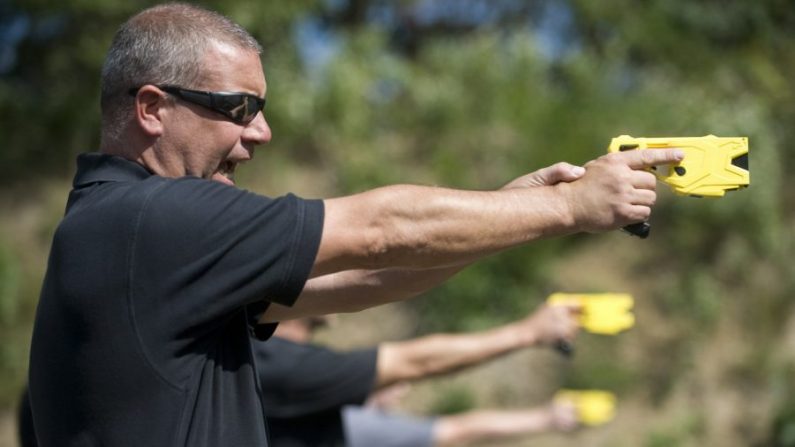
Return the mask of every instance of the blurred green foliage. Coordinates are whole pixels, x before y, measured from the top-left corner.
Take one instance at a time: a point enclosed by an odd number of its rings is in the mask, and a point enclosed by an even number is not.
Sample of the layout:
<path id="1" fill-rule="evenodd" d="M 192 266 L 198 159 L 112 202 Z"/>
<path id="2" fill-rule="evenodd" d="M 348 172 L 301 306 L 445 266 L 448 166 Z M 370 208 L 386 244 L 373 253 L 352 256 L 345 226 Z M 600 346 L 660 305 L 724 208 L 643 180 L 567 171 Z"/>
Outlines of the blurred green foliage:
<path id="1" fill-rule="evenodd" d="M 476 399 L 470 389 L 464 386 L 448 386 L 436 392 L 435 400 L 430 405 L 429 414 L 436 415 L 446 415 L 460 413 L 471 410 L 476 407 Z"/>
<path id="2" fill-rule="evenodd" d="M 478 1 L 438 2 L 454 11 L 417 21 L 418 5 L 433 1 L 327 1 L 255 2 L 227 0 L 197 2 L 227 14 L 250 30 L 267 47 L 263 60 L 269 84 L 267 117 L 276 137 L 240 176 L 246 186 L 281 195 L 279 181 L 302 177 L 302 172 L 321 172 L 322 196 L 342 195 L 390 183 L 421 183 L 471 189 L 493 189 L 522 174 L 561 160 L 581 164 L 604 153 L 611 137 L 623 134 L 638 136 L 693 136 L 709 134 L 750 137 L 752 186 L 721 200 L 678 198 L 661 188 L 651 239 L 637 242 L 633 265 L 625 266 L 627 288 L 642 278 L 643 297 L 671 325 L 664 340 L 647 339 L 648 354 L 641 359 L 627 359 L 619 341 L 593 342 L 568 379 L 572 385 L 611 387 L 623 392 L 644 388 L 659 403 L 700 364 L 693 353 L 707 344 L 728 318 L 736 337 L 759 346 L 755 354 L 726 367 L 763 390 L 768 386 L 764 378 L 781 372 L 773 358 L 793 312 L 792 224 L 795 194 L 785 181 L 795 157 L 790 147 L 795 137 L 795 7 L 790 0 L 741 1 L 625 0 L 602 2 L 574 0 L 489 3 L 490 19 L 455 21 L 455 13 Z M 1 182 L 6 197 L 33 190 L 45 179 L 69 179 L 75 154 L 97 148 L 99 71 L 113 32 L 126 17 L 153 2 L 23 0 L 0 5 L 0 31 L 24 17 L 27 30 L 14 47 L 17 62 L 0 74 L 0 164 L 6 168 Z M 550 274 L 556 261 L 589 249 L 589 235 L 542 242 L 485 259 L 412 304 L 419 332 L 479 329 L 526 314 L 554 289 Z M 13 216 L 4 221 L 0 249 L 0 371 L 3 375 L 0 402 L 10 405 L 24 380 L 30 326 L 55 215 L 65 200 L 65 192 L 41 201 L 44 209 L 31 238 L 12 238 Z M 323 25 L 317 41 L 334 36 L 334 52 L 327 64 L 312 69 L 295 37 L 299 26 L 313 20 Z M 770 445 L 793 446 L 792 398 L 774 409 Z M 705 434 L 689 428 L 650 433 L 647 446 L 677 445 Z M 550 13 L 565 20 L 550 33 L 560 47 L 550 52 L 538 27 Z M 451 391 L 438 409 L 472 406 L 464 394 Z M 375 20 L 384 9 L 394 8 L 396 20 Z M 296 192 L 318 193 L 311 185 L 298 185 Z"/>
<path id="3" fill-rule="evenodd" d="M 776 374 L 772 381 L 778 398 L 777 413 L 773 423 L 773 428 L 768 438 L 758 445 L 758 447 L 768 446 L 773 447 L 795 447 L 795 382 L 792 381 L 795 376 L 795 363 L 784 366 L 775 372 Z"/>
<path id="4" fill-rule="evenodd" d="M 693 444 L 689 441 L 696 437 L 702 435 L 704 431 L 704 423 L 703 419 L 697 416 L 688 415 L 680 418 L 673 427 L 667 427 L 663 430 L 653 431 L 647 437 L 644 447 L 681 447 Z"/>

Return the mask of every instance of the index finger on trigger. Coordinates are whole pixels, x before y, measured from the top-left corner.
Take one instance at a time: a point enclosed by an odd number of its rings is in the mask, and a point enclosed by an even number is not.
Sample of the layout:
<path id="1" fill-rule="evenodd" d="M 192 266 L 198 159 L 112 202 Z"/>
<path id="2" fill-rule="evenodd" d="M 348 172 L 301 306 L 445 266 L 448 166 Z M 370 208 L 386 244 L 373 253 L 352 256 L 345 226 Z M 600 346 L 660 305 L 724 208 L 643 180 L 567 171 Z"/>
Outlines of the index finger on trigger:
<path id="1" fill-rule="evenodd" d="M 672 148 L 673 149 L 652 149 L 627 151 L 621 153 L 625 158 L 627 165 L 633 169 L 638 169 L 647 168 L 658 165 L 678 163 L 684 159 L 684 151 Z"/>

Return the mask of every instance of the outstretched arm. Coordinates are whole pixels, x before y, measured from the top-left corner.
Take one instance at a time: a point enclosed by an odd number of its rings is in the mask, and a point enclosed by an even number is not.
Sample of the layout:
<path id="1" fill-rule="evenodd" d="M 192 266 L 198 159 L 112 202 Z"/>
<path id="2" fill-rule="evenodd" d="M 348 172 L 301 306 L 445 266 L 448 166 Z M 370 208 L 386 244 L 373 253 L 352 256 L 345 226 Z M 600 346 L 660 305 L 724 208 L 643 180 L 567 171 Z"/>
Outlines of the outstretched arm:
<path id="1" fill-rule="evenodd" d="M 656 177 L 642 168 L 680 161 L 684 155 L 679 150 L 661 150 L 651 151 L 632 151 L 608 154 L 586 164 L 583 177 L 571 183 L 561 182 L 551 186 L 506 188 L 496 191 L 465 191 L 440 188 L 403 185 L 380 188 L 360 194 L 325 201 L 325 215 L 323 232 L 312 275 L 316 276 L 353 269 L 408 268 L 435 268 L 470 262 L 494 252 L 542 238 L 582 231 L 596 232 L 609 230 L 646 220 L 656 199 L 655 189 Z"/>
<path id="2" fill-rule="evenodd" d="M 525 435 L 550 431 L 569 431 L 577 427 L 578 423 L 575 408 L 570 405 L 554 403 L 545 407 L 520 410 L 478 410 L 451 416 L 443 416 L 437 419 L 434 428 L 434 447 L 456 446 L 479 441 L 496 440 Z"/>
<path id="3" fill-rule="evenodd" d="M 401 342 L 390 342 L 379 344 L 377 368 L 376 387 L 380 388 L 398 382 L 417 379 L 449 372 L 480 363 L 522 348 L 537 346 L 549 346 L 560 340 L 573 341 L 578 330 L 578 324 L 575 316 L 579 309 L 575 306 L 550 306 L 542 305 L 536 312 L 521 320 L 496 328 L 481 332 L 462 334 L 437 334 Z"/>
<path id="4" fill-rule="evenodd" d="M 260 321 L 271 322 L 318 314 L 357 311 L 388 302 L 411 298 L 445 280 L 470 263 L 491 253 L 540 238 L 580 231 L 604 231 L 647 219 L 656 197 L 654 190 L 657 178 L 640 168 L 679 160 L 682 152 L 673 150 L 654 150 L 608 154 L 586 164 L 584 173 L 565 163 L 559 163 L 516 179 L 497 191 L 482 192 L 411 186 L 391 186 L 348 197 L 326 201 L 326 214 L 321 242 L 310 281 L 293 307 L 271 305 Z"/>

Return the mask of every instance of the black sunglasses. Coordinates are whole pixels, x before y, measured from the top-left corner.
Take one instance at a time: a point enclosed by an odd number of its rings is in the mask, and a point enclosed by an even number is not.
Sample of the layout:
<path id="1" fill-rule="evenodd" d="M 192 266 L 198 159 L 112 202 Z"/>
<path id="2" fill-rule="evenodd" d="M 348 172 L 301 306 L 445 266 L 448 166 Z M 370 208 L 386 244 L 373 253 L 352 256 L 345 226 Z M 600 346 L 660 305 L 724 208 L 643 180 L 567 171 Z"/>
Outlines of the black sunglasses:
<path id="1" fill-rule="evenodd" d="M 186 89 L 177 86 L 169 85 L 155 85 L 160 89 L 166 92 L 174 95 L 184 100 L 207 108 L 222 114 L 238 124 L 247 124 L 253 120 L 259 112 L 263 110 L 267 100 L 251 94 L 236 92 L 211 92 Z M 129 89 L 129 94 L 135 96 L 140 88 L 140 87 Z"/>

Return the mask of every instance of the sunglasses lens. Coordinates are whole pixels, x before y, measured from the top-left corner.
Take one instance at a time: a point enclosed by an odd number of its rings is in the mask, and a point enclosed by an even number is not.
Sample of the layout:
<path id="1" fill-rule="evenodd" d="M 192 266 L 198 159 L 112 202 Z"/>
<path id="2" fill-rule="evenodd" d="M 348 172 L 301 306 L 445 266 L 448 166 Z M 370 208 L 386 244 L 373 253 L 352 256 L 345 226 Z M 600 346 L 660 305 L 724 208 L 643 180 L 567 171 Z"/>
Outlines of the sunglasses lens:
<path id="1" fill-rule="evenodd" d="M 231 118 L 236 121 L 242 121 L 242 120 L 246 113 L 246 100 L 244 95 L 215 95 L 215 107 Z"/>
<path id="2" fill-rule="evenodd" d="M 259 103 L 260 103 L 259 98 L 247 95 L 230 95 L 224 98 L 224 109 L 233 120 L 242 123 L 247 123 L 253 120 L 260 110 Z"/>
<path id="3" fill-rule="evenodd" d="M 265 100 L 257 97 L 251 96 L 244 96 L 245 106 L 246 107 L 242 108 L 245 112 L 240 120 L 243 122 L 247 123 L 253 120 L 259 112 L 263 109 L 265 104 Z"/>
<path id="4" fill-rule="evenodd" d="M 257 107 L 257 102 L 255 98 L 246 96 L 245 99 L 245 115 L 243 118 L 244 121 L 248 122 L 254 119 L 259 110 Z"/>

